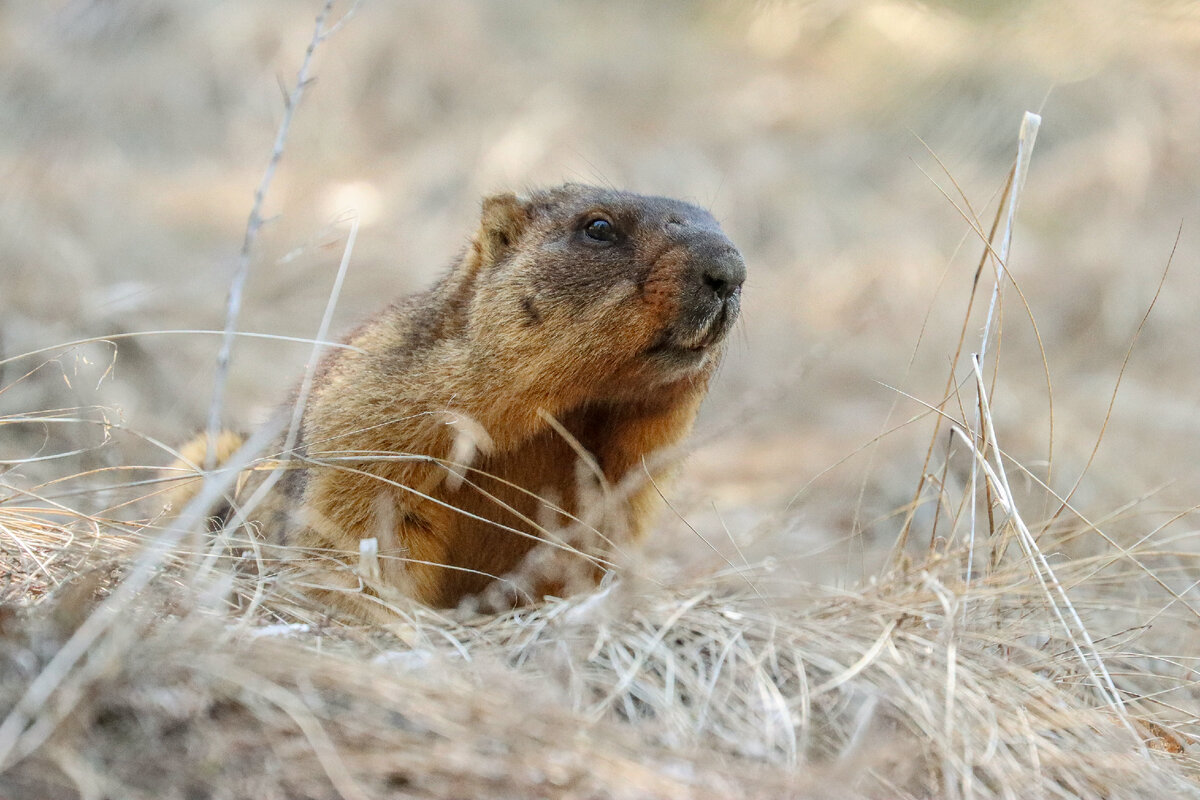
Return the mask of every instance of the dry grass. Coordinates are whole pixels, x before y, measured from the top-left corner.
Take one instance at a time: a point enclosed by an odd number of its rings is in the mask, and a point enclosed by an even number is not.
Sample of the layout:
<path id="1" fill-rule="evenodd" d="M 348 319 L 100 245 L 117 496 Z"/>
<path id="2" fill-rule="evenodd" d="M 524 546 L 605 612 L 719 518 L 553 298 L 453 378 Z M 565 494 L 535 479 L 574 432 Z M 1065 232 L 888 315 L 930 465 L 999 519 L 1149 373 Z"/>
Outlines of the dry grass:
<path id="1" fill-rule="evenodd" d="M 1055 572 L 1096 644 L 1080 656 L 1077 630 L 1065 629 L 1028 562 L 1015 553 L 967 586 L 961 546 L 881 575 L 872 585 L 842 592 L 799 584 L 767 566 L 661 587 L 629 575 L 595 593 L 496 617 L 453 618 L 414 608 L 389 629 L 345 627 L 275 595 L 252 621 L 219 612 L 205 588 L 186 581 L 188 559 L 165 561 L 148 590 L 119 600 L 111 579 L 79 585 L 78 567 L 68 559 L 49 566 L 58 590 L 49 598 L 6 613 L 0 650 L 0 703 L 9 716 L 0 728 L 6 796 L 421 797 L 1176 797 L 1197 795 L 1191 669 L 1177 650 L 1156 649 L 1138 587 L 1171 576 L 1174 555 L 1149 541 L 1132 553 L 1057 562 Z M 109 622 L 71 664 L 56 661 L 96 619 Z M 1163 608 L 1152 622 L 1177 632 L 1196 629 L 1196 616 Z M 1100 664 L 1114 678 L 1118 703 L 1098 676 Z M 37 529 L 27 524 L 13 531 L 21 540 L 36 541 Z M 1194 575 L 1196 564 L 1180 558 L 1179 568 Z"/>
<path id="2" fill-rule="evenodd" d="M 1096 45 L 1072 60 L 1035 33 L 1066 6 L 1030 3 L 1021 36 L 994 20 L 879 1 L 852 12 L 826 4 L 764 4 L 743 14 L 712 3 L 697 16 L 662 10 L 646 24 L 664 34 L 660 57 L 697 65 L 678 87 L 646 45 L 544 35 L 571 30 L 582 5 L 528 20 L 467 3 L 421 6 L 385 37 L 378 19 L 350 21 L 338 35 L 353 37 L 323 74 L 384 75 L 402 86 L 400 102 L 373 88 L 360 100 L 375 111 L 342 146 L 410 199 L 454 178 L 438 154 L 479 125 L 445 111 L 436 97 L 472 84 L 475 64 L 444 56 L 429 87 L 403 83 L 417 68 L 392 51 L 421 50 L 427 28 L 450 38 L 442 51 L 483 53 L 510 82 L 472 95 L 480 105 L 530 92 L 518 65 L 557 63 L 568 73 L 488 133 L 496 149 L 479 156 L 491 181 L 554 172 L 568 131 L 593 127 L 628 155 L 653 145 L 619 129 L 622 88 L 659 75 L 679 111 L 629 94 L 633 120 L 704 144 L 698 152 L 623 160 L 600 148 L 605 177 L 730 174 L 727 222 L 764 278 L 746 289 L 750 348 L 733 356 L 701 433 L 706 437 L 657 537 L 595 592 L 497 616 L 402 607 L 393 626 L 356 626 L 334 620 L 295 591 L 294 575 L 231 562 L 195 518 L 165 527 L 148 509 L 171 483 L 128 464 L 165 462 L 180 431 L 237 408 L 255 390 L 236 374 L 247 362 L 276 384 L 270 356 L 238 350 L 224 406 L 187 387 L 199 334 L 177 337 L 184 351 L 156 357 L 165 335 L 94 337 L 115 329 L 204 327 L 175 296 L 156 311 L 113 299 L 121 325 L 88 310 L 64 330 L 38 316 L 47 290 L 31 277 L 6 283 L 10 348 L 0 359 L 0 564 L 0 797 L 502 797 L 1095 798 L 1200 797 L 1197 560 L 1194 474 L 1172 460 L 1196 441 L 1178 406 L 1196 384 L 1155 319 L 1192 332 L 1194 279 L 1186 274 L 1157 295 L 1182 202 L 1169 173 L 1193 174 L 1195 120 L 1167 101 L 1196 55 L 1184 8 L 1137 16 L 1144 29 L 1119 38 L 1095 33 L 1127 6 L 1091 7 L 1063 36 Z M 879 165 L 902 161 L 873 126 L 884 98 L 911 87 L 876 46 L 882 30 L 889 46 L 958 81 L 1011 89 L 1026 109 L 1031 73 L 1081 81 L 1127 69 L 1172 113 L 1125 108 L 1132 130 L 1100 115 L 1096 133 L 1061 142 L 1045 131 L 1028 182 L 1000 180 L 1012 158 L 1015 115 L 967 146 L 934 139 L 918 191 Z M 3 197 L 2 252 L 36 268 L 40 240 L 68 264 L 51 268 L 46 286 L 108 252 L 129 259 L 129 281 L 153 273 L 155 247 L 175 260 L 179 241 L 228 239 L 245 217 L 220 225 L 222 190 L 209 187 L 201 231 L 195 205 L 142 175 L 180 239 L 90 239 L 64 222 L 82 203 L 65 183 L 29 181 L 27 193 Z M 124 11 L 184 50 L 212 41 L 183 23 L 197 20 L 243 32 L 242 59 L 214 75 L 214 97 L 234 97 L 273 23 L 270 11 L 165 11 L 156 22 L 130 5 Z M 340 286 L 350 257 L 344 226 L 303 210 L 264 230 L 263 254 L 242 269 L 311 267 L 333 252 Z M 271 287 L 297 278 L 248 276 L 248 324 L 309 342 L 325 339 L 333 309 Z M 794 136 L 864 180 L 818 201 L 778 175 Z M 321 205 L 296 187 L 328 167 L 314 157 L 325 128 L 305 127 L 302 107 L 281 173 L 287 209 Z M 388 242 L 406 264 L 460 235 L 463 222 L 414 200 L 405 212 L 418 243 Z M 240 153 L 200 94 L 159 97 L 163 137 L 215 131 Z M 1127 244 L 1149 264 L 1129 280 L 1092 245 L 1131 217 L 1147 228 Z M 612 89 L 589 82 L 586 61 L 615 47 L 630 57 Z M 311 93 L 317 118 L 355 120 L 346 89 Z M 793 373 L 781 356 L 796 330 L 829 348 Z M 1013 230 L 1032 260 L 1062 266 L 1025 277 L 1006 257 Z M 124 364 L 144 388 L 142 412 L 119 413 Z M 100 51 L 114 43 L 101 31 L 86 56 L 124 75 L 138 63 Z M 744 34 L 746 50 L 718 69 L 696 53 L 733 46 L 724 29 Z M 728 131 L 693 124 L 692 110 L 737 106 Z M 969 303 L 928 295 L 979 268 Z M 31 12 L 3 10 L 0 23 L 52 37 Z M 397 134 L 414 153 L 389 163 L 374 142 Z M 930 105 L 921 136 L 954 128 L 953 115 Z M 7 55 L 39 81 L 59 74 L 32 55 Z M 362 234 L 354 258 L 376 265 L 394 261 Z M 640 187 L 693 196 L 718 189 L 680 177 L 681 185 Z M 828 259 L 821 271 L 790 268 L 793 250 Z M 530 52 L 514 20 L 528 24 L 550 53 Z M 750 484 L 783 475 L 783 503 Z M 1138 58 L 1161 44 L 1177 60 L 1142 66 Z M 863 376 L 900 387 L 863 400 Z M 434 134 L 413 133 L 404 119 L 430 113 Z M 864 243 L 838 261 L 843 225 Z M 80 156 L 92 181 L 105 169 L 87 146 Z M 312 32 L 293 22 L 286 37 L 302 51 Z M 250 213 L 253 232 L 272 211 L 261 196 Z M 84 28 L 109 11 L 63 12 Z M 349 298 L 376 297 L 381 285 L 349 286 Z M 1154 199 L 1136 216 L 1133 183 Z M 835 468 L 863 452 L 861 474 Z M 1078 111 L 1088 93 L 1058 89 Z M 12 358 L 68 338 L 88 341 Z M 753 394 L 754 415 L 726 393 Z M 211 256 L 197 245 L 178 269 Z M 487 189 L 462 178 L 454 196 Z M 819 116 L 835 118 L 833 133 L 816 133 Z M 234 178 L 261 170 L 261 151 Z M 813 161 L 802 172 L 834 186 Z M 359 17 L 401 13 L 364 6 Z M 130 25 L 133 46 L 152 40 Z"/>

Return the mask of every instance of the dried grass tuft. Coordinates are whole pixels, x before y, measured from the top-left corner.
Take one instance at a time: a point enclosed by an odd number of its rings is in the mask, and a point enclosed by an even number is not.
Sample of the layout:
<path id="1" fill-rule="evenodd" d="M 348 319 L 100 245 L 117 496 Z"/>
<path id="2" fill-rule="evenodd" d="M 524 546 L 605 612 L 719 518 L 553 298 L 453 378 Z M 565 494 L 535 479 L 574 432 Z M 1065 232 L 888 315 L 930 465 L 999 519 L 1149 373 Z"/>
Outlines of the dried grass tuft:
<path id="1" fill-rule="evenodd" d="M 264 605 L 292 623 L 269 623 L 265 613 L 248 627 L 206 606 L 172 566 L 121 611 L 121 624 L 100 637 L 39 706 L 22 705 L 25 693 L 97 607 L 75 593 L 60 591 L 17 612 L 9 607 L 0 630 L 0 710 L 25 716 L 0 778 L 7 796 L 422 797 L 1129 797 L 1197 795 L 1197 765 L 1190 751 L 1191 721 L 1173 716 L 1165 699 L 1191 690 L 1187 681 L 1156 673 L 1148 659 L 1172 657 L 1139 649 L 1140 630 L 1119 631 L 1110 587 L 1138 583 L 1134 569 L 1095 579 L 1098 559 L 1080 559 L 1057 565 L 1082 621 L 1097 634 L 1096 652 L 1120 684 L 1127 728 L 1089 676 L 1025 562 L 1019 560 L 967 586 L 962 549 L 883 575 L 870 586 L 844 592 L 794 584 L 766 566 L 750 574 L 759 593 L 725 576 L 664 588 L 617 580 L 590 594 L 496 616 L 462 618 L 416 609 L 391 628 L 349 626 L 324 620 L 278 599 Z M 109 589 L 92 583 L 86 590 L 104 596 Z"/>

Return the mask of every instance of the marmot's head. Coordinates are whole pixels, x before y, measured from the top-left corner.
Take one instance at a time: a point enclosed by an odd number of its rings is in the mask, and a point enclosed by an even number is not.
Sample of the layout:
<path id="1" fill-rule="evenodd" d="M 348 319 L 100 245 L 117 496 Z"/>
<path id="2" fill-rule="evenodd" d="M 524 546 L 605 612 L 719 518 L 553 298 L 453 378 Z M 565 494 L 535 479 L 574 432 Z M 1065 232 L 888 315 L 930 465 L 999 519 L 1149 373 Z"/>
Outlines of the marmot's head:
<path id="1" fill-rule="evenodd" d="M 507 193 L 486 198 L 472 256 L 476 267 L 467 322 L 468 334 L 487 356 L 484 360 L 516 380 L 583 383 L 592 396 L 629 396 L 668 382 L 708 373 L 720 358 L 723 340 L 737 319 L 746 267 L 743 258 L 707 211 L 682 201 L 574 184 L 519 197 Z"/>

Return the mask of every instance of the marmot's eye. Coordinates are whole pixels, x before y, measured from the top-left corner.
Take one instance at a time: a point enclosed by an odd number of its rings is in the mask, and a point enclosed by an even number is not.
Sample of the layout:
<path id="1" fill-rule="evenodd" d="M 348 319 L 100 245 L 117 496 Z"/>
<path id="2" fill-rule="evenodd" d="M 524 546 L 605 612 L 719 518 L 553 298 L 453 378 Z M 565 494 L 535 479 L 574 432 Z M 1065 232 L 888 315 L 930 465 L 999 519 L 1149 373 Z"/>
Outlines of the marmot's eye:
<path id="1" fill-rule="evenodd" d="M 616 230 L 612 223 L 606 219 L 597 217 L 588 221 L 584 227 L 584 231 L 588 238 L 598 241 L 607 242 L 611 242 L 615 241 L 617 237 Z"/>

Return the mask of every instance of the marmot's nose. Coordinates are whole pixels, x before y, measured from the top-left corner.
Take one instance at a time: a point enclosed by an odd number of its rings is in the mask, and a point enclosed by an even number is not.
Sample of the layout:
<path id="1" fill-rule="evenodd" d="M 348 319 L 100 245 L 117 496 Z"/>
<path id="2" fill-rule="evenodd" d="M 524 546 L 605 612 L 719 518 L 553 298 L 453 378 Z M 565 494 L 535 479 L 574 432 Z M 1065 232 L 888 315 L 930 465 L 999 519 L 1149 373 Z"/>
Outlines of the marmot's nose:
<path id="1" fill-rule="evenodd" d="M 739 253 L 731 248 L 704 263 L 702 269 L 702 279 L 705 286 L 713 291 L 717 298 L 723 301 L 738 293 L 746 277 L 746 269 L 744 261 Z"/>

